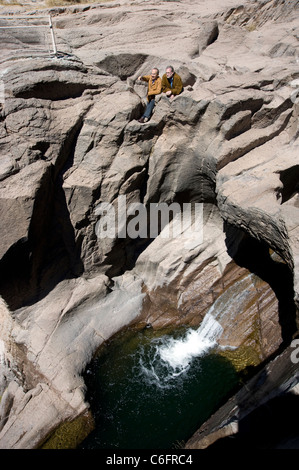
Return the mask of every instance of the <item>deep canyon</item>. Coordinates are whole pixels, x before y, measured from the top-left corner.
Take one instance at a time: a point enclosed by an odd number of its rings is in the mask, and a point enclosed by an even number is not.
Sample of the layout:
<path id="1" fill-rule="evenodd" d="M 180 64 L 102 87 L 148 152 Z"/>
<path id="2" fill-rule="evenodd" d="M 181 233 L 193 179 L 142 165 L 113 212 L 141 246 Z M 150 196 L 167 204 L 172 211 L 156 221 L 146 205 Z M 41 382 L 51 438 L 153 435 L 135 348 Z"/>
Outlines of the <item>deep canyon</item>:
<path id="1" fill-rule="evenodd" d="M 77 448 L 94 427 L 84 374 L 100 348 L 106 348 L 119 332 L 161 331 L 185 327 L 198 329 L 208 313 L 216 313 L 222 329 L 216 343 L 225 358 L 242 377 L 243 382 L 183 444 L 186 449 L 238 447 L 299 448 L 299 435 L 292 421 L 283 422 L 283 409 L 295 422 L 298 408 L 299 378 L 295 345 L 298 337 L 299 279 L 299 125 L 299 0 L 221 0 L 205 1 L 122 0 L 106 2 L 49 7 L 44 3 L 2 4 L 0 16 L 1 59 L 0 66 L 0 449 Z M 201 230 L 166 238 L 161 230 L 156 236 L 120 237 L 118 231 L 111 237 L 98 237 L 99 208 L 104 202 L 118 214 L 120 196 L 129 204 L 149 210 L 150 206 L 177 204 L 182 210 L 199 204 L 202 210 Z M 157 67 L 161 76 L 170 63 L 183 79 L 184 92 L 172 100 L 159 94 L 151 120 L 144 124 L 138 122 L 145 103 L 146 85 L 136 79 Z M 46 18 L 43 29 L 35 28 Z M 167 225 L 174 230 L 175 218 Z M 53 28 L 46 22 L 50 14 Z"/>

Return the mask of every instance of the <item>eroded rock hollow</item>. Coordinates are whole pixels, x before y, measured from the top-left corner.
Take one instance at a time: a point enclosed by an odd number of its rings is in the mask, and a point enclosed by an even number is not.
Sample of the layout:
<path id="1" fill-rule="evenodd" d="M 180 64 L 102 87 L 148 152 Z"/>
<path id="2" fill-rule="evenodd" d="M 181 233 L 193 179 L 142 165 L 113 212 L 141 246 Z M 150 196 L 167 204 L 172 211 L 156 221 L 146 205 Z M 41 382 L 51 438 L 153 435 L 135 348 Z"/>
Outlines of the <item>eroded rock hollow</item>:
<path id="1" fill-rule="evenodd" d="M 242 388 L 237 399 L 225 406 L 187 443 L 187 447 L 203 448 L 225 436 L 238 434 L 238 423 L 268 398 L 284 393 L 295 393 L 298 380 L 296 365 L 291 360 L 292 342 L 297 334 L 299 284 L 298 121 L 299 106 L 298 35 L 298 0 L 221 1 L 124 1 L 36 10 L 25 7 L 31 19 L 51 14 L 57 50 L 54 54 L 43 46 L 36 51 L 32 29 L 4 29 L 7 19 L 25 13 L 21 6 L 2 6 L 0 22 L 1 49 L 0 182 L 0 372 L 0 448 L 39 448 L 61 425 L 77 426 L 69 446 L 75 448 L 90 430 L 92 420 L 82 374 L 100 346 L 124 327 L 199 325 L 207 311 L 218 302 L 223 304 L 221 343 L 241 348 L 245 357 L 236 365 L 239 369 L 268 367 L 264 393 L 255 375 L 249 385 L 256 402 L 247 407 L 248 397 Z M 99 236 L 100 206 L 105 203 L 117 215 L 124 199 L 127 205 L 149 208 L 158 204 L 203 206 L 201 231 L 187 237 L 152 236 L 148 229 L 144 236 Z M 159 94 L 151 120 L 145 124 L 139 123 L 147 87 L 136 78 L 158 67 L 161 75 L 170 63 L 182 77 L 185 91 L 173 100 Z M 132 223 L 133 212 L 124 221 Z"/>

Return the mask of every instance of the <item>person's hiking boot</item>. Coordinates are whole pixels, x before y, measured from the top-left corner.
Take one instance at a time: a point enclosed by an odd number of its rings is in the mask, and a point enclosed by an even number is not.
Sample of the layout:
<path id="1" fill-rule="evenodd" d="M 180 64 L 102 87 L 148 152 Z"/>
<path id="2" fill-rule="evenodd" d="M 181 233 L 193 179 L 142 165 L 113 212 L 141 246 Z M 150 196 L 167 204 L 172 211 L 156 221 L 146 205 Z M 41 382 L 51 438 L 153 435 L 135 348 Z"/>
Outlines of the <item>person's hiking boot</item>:
<path id="1" fill-rule="evenodd" d="M 144 123 L 148 122 L 149 119 L 145 117 L 141 117 L 138 121 L 140 123 Z"/>

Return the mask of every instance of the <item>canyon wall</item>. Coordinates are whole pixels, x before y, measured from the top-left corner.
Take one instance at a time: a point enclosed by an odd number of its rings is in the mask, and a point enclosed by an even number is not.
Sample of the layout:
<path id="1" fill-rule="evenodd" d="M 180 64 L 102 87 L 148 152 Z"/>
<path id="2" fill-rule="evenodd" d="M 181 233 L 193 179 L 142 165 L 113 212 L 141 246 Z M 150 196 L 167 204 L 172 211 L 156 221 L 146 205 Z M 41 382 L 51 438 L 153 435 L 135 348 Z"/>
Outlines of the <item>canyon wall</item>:
<path id="1" fill-rule="evenodd" d="M 220 308 L 223 333 L 219 343 L 239 348 L 242 354 L 230 358 L 238 370 L 260 367 L 283 354 L 287 378 L 271 381 L 272 395 L 286 389 L 282 383 L 296 387 L 297 375 L 286 349 L 297 334 L 299 282 L 298 142 L 299 84 L 298 59 L 298 1 L 283 0 L 233 1 L 127 1 L 123 1 L 35 10 L 27 5 L 1 7 L 0 30 L 2 55 L 0 63 L 1 95 L 0 135 L 0 292 L 1 296 L 0 313 L 0 448 L 36 448 L 42 446 L 55 431 L 67 423 L 73 440 L 64 446 L 76 447 L 93 425 L 82 374 L 101 344 L 125 327 L 199 325 L 207 310 Z M 113 236 L 105 238 L 98 233 L 102 203 L 119 214 L 121 200 L 147 209 L 158 204 L 199 205 L 203 208 L 201 230 L 173 237 L 158 236 L 119 236 L 124 227 L 119 225 Z M 161 76 L 170 63 L 183 78 L 184 92 L 172 100 L 161 94 L 157 99 L 153 116 L 145 125 L 138 122 L 145 104 L 146 85 L 136 79 L 158 66 Z M 51 14 L 57 49 L 54 53 L 33 35 L 32 29 L 5 29 L 7 16 L 16 17 L 25 11 L 36 25 L 39 16 Z M 226 427 L 232 409 L 227 409 L 186 446 L 205 447 L 219 438 L 235 432 L 235 426 Z M 243 395 L 242 418 L 252 410 Z M 174 218 L 168 227 L 176 228 Z M 263 400 L 257 395 L 256 406 Z"/>

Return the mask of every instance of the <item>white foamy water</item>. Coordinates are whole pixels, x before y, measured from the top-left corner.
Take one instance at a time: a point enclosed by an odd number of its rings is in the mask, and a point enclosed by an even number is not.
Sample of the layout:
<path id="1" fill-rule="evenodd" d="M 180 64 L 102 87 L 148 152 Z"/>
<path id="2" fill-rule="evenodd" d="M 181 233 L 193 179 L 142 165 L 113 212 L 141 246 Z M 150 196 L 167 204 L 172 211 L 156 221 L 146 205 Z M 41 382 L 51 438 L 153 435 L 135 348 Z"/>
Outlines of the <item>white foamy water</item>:
<path id="1" fill-rule="evenodd" d="M 167 343 L 160 347 L 159 351 L 161 359 L 167 363 L 174 369 L 178 368 L 183 370 L 187 368 L 193 357 L 201 356 L 217 345 L 217 339 L 221 334 L 223 330 L 220 324 L 210 314 L 206 314 L 200 326 L 197 330 L 189 330 L 184 338 L 176 339 L 170 339 Z"/>
<path id="2" fill-rule="evenodd" d="M 166 336 L 153 344 L 152 357 L 142 357 L 140 363 L 142 371 L 147 377 L 149 381 L 156 384 L 160 387 L 168 387 L 171 381 L 188 370 L 193 359 L 204 355 L 217 346 L 217 342 L 223 331 L 221 324 L 224 318 L 233 324 L 234 319 L 239 313 L 240 309 L 240 305 L 248 303 L 252 295 L 252 276 L 251 274 L 238 281 L 224 292 L 214 303 L 205 316 L 200 326 L 197 330 L 189 329 L 186 333 L 184 337 L 176 339 Z M 228 345 L 220 346 L 220 349 L 236 349 Z"/>
<path id="3" fill-rule="evenodd" d="M 204 355 L 217 345 L 217 341 L 223 330 L 220 324 L 211 314 L 207 313 L 204 318 L 200 326 L 197 330 L 189 329 L 185 336 L 177 339 L 169 337 L 161 338 L 153 347 L 154 349 L 152 358 L 148 358 L 142 357 L 140 363 L 141 369 L 146 376 L 150 383 L 154 383 L 158 386 L 163 388 L 171 386 L 173 379 L 174 379 L 187 371 L 193 359 Z"/>

